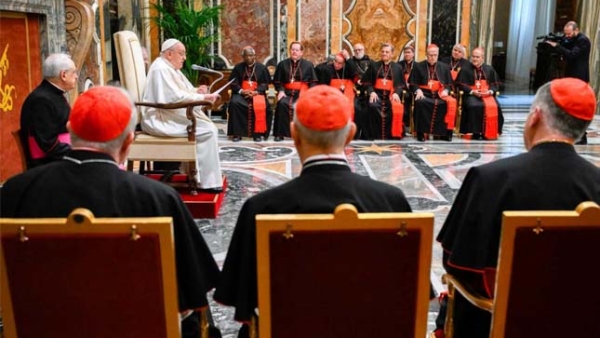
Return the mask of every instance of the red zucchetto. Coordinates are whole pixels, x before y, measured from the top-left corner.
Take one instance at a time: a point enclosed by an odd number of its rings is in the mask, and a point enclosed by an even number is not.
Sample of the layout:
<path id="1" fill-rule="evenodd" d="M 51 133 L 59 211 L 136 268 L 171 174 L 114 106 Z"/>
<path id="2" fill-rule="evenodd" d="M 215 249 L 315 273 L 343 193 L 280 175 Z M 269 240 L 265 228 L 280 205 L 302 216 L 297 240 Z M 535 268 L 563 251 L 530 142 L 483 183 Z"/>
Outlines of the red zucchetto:
<path id="1" fill-rule="evenodd" d="M 324 85 L 318 85 L 307 90 L 302 93 L 295 106 L 295 112 L 297 120 L 304 126 L 309 129 L 319 131 L 331 131 L 340 129 L 346 126 L 351 119 L 351 103 L 339 89 Z"/>
<path id="2" fill-rule="evenodd" d="M 590 121 L 592 120 L 596 111 L 596 98 L 593 90 L 588 83 L 576 78 L 562 78 L 551 81 L 550 86 L 550 93 L 556 105 L 568 114 L 581 120 Z"/>
<path id="3" fill-rule="evenodd" d="M 71 110 L 69 120 L 71 131 L 80 138 L 87 141 L 98 142 L 106 142 L 114 139 L 121 135 L 129 123 L 134 109 L 132 101 L 122 89 L 116 87 L 106 86 L 98 86 L 90 89 L 78 96 Z"/>

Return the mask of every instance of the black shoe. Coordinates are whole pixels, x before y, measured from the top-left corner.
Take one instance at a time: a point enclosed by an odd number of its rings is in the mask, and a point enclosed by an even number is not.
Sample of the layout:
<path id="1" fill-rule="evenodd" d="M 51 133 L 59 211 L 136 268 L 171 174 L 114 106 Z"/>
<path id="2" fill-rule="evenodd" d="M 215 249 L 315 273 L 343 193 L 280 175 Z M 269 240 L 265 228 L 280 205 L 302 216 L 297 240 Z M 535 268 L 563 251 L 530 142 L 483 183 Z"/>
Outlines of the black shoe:
<path id="1" fill-rule="evenodd" d="M 274 139 L 274 141 L 279 142 L 284 140 L 284 137 L 280 136 L 276 136 Z"/>
<path id="2" fill-rule="evenodd" d="M 234 137 L 233 135 L 232 141 L 235 142 L 239 142 L 241 139 L 241 137 L 236 135 Z"/>
<path id="3" fill-rule="evenodd" d="M 448 131 L 448 132 L 447 136 L 442 139 L 449 142 L 452 141 L 453 136 L 453 132 L 452 131 Z"/>
<path id="4" fill-rule="evenodd" d="M 223 188 L 219 188 L 221 187 L 217 188 L 199 188 L 198 191 L 203 193 L 212 194 L 219 194 L 224 192 Z"/>
<path id="5" fill-rule="evenodd" d="M 581 138 L 581 139 L 574 144 L 578 145 L 587 145 L 587 131 Z"/>
<path id="6" fill-rule="evenodd" d="M 260 142 L 262 141 L 262 137 L 260 136 L 254 136 L 253 139 L 255 142 Z"/>
<path id="7" fill-rule="evenodd" d="M 417 132 L 417 140 L 420 142 L 424 142 L 425 140 L 424 134 L 422 133 Z"/>

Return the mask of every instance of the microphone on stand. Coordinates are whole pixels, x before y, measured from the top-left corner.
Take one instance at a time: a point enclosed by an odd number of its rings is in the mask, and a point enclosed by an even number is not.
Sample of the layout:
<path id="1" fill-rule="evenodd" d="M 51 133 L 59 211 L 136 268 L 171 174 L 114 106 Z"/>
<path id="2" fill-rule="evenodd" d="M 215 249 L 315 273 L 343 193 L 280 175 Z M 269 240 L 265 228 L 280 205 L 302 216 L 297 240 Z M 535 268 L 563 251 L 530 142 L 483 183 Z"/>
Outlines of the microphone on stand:
<path id="1" fill-rule="evenodd" d="M 220 74 L 222 73 L 209 68 L 194 64 L 192 64 L 191 67 L 194 71 L 195 70 L 201 71 L 214 73 L 218 74 Z"/>
<path id="2" fill-rule="evenodd" d="M 219 81 L 224 78 L 224 74 L 221 72 L 205 67 L 196 64 L 192 64 L 191 67 L 192 70 L 195 70 L 202 71 L 219 75 L 219 77 L 215 80 L 213 81 L 209 87 L 209 92 L 212 92 L 212 89 L 213 85 Z"/>

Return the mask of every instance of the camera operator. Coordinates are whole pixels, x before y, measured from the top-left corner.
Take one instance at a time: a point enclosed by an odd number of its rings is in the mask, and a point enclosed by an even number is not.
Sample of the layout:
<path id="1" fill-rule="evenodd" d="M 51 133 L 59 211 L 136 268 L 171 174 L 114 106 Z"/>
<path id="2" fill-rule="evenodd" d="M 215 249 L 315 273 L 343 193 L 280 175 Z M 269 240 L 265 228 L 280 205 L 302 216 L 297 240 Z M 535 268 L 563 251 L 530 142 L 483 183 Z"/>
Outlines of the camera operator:
<path id="1" fill-rule="evenodd" d="M 580 32 L 577 23 L 573 21 L 569 21 L 564 27 L 564 38 L 558 42 L 548 40 L 545 42 L 554 47 L 556 52 L 563 56 L 566 62 L 564 77 L 571 77 L 578 78 L 586 82 L 589 82 L 589 56 L 591 48 L 591 44 L 589 38 Z"/>
<path id="2" fill-rule="evenodd" d="M 586 82 L 589 82 L 589 58 L 591 47 L 591 43 L 588 37 L 578 31 L 579 29 L 577 23 L 573 21 L 568 21 L 564 27 L 564 37 L 560 42 L 550 41 L 545 41 L 555 48 L 556 52 L 560 54 L 566 61 L 564 77 L 571 77 L 578 78 Z M 587 132 L 582 137 L 576 144 L 587 144 Z"/>

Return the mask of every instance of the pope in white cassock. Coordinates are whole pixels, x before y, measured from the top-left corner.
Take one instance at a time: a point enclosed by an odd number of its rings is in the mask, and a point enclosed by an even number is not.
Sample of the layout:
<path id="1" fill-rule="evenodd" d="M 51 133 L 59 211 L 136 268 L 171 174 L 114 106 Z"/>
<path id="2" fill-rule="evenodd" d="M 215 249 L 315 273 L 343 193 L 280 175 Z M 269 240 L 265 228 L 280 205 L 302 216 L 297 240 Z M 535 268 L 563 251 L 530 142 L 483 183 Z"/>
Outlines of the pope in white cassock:
<path id="1" fill-rule="evenodd" d="M 218 98 L 218 94 L 209 94 L 206 86 L 195 88 L 180 70 L 183 66 L 186 59 L 186 48 L 178 39 L 168 39 L 162 45 L 160 56 L 152 64 L 148 72 L 146 86 L 143 97 L 144 102 L 171 103 L 193 100 L 208 100 L 213 102 Z M 200 108 L 196 107 L 194 112 L 197 118 L 196 131 L 196 166 L 199 172 L 198 176 L 200 189 L 211 192 L 220 192 L 222 188 L 222 180 L 218 146 L 218 129 L 210 119 Z M 188 136 L 186 129 L 189 124 L 184 108 L 175 110 L 166 110 L 148 107 L 143 110 L 141 125 L 143 131 L 155 136 L 184 137 Z"/>

